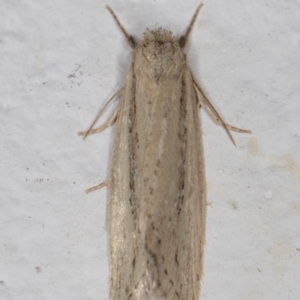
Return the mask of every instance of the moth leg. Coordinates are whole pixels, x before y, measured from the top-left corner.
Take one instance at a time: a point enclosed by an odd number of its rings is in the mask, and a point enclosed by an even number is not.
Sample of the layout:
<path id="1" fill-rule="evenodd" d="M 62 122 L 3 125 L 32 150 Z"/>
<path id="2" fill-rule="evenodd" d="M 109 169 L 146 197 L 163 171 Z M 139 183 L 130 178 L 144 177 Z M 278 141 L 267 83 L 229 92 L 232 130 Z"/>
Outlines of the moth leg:
<path id="1" fill-rule="evenodd" d="M 250 134 L 251 132 L 250 130 L 246 130 L 242 129 L 226 124 L 221 117 L 217 111 L 213 106 L 205 95 L 200 87 L 196 81 L 193 76 L 194 87 L 195 86 L 197 95 L 198 93 L 202 97 L 198 97 L 200 103 L 206 110 L 215 122 L 215 123 L 224 127 L 224 128 L 227 132 L 234 145 L 236 145 L 234 140 L 229 130 L 230 130 L 242 133 L 246 133 Z"/>
<path id="2" fill-rule="evenodd" d="M 106 123 L 97 128 L 93 129 L 89 129 L 88 131 L 78 132 L 79 137 L 80 136 L 83 135 L 85 139 L 88 136 L 86 135 L 90 135 L 101 132 L 102 131 L 108 127 L 112 126 L 116 120 L 117 118 L 118 112 L 118 108 L 117 108 Z"/>
<path id="3" fill-rule="evenodd" d="M 89 135 L 92 130 L 93 132 L 93 127 L 100 117 L 107 107 L 110 102 L 123 90 L 123 87 L 117 91 L 105 104 L 103 108 L 99 111 L 94 120 L 87 131 L 83 132 L 79 132 L 78 135 L 84 135 L 84 139 Z M 99 132 L 106 128 L 107 126 L 102 129 L 102 130 L 96 132 Z M 111 121 L 109 119 L 109 121 L 107 123 Z M 93 133 L 95 133 L 94 131 Z"/>
<path id="4" fill-rule="evenodd" d="M 101 189 L 106 186 L 107 186 L 107 181 L 105 181 L 101 183 L 100 184 L 90 188 L 86 190 L 86 193 L 89 193 L 95 191 L 99 189 Z"/>
<path id="5" fill-rule="evenodd" d="M 211 107 L 204 102 L 208 101 L 209 100 L 207 98 L 203 101 L 200 100 L 201 104 L 205 109 L 213 120 L 217 125 L 221 125 L 222 127 L 223 123 L 220 120 L 215 114 L 214 111 L 210 108 Z M 225 123 L 227 127 L 229 130 L 241 133 L 246 133 L 250 134 L 251 132 L 251 130 L 247 130 L 232 126 L 226 123 Z"/>
<path id="6" fill-rule="evenodd" d="M 217 125 L 221 125 L 222 127 L 222 123 L 210 108 L 203 103 L 204 104 L 202 104 L 205 109 L 213 120 Z M 251 134 L 251 130 L 247 130 L 232 126 L 226 123 L 225 123 L 227 128 L 232 131 L 238 132 L 240 133 L 244 133 Z"/>
<path id="7" fill-rule="evenodd" d="M 184 48 L 186 44 L 190 33 L 193 27 L 199 12 L 203 5 L 203 3 L 200 3 L 200 4 L 197 8 L 187 29 L 185 34 L 179 38 L 179 44 L 181 48 Z"/>
<path id="8" fill-rule="evenodd" d="M 124 27 L 122 25 L 114 12 L 111 8 L 110 6 L 106 6 L 106 7 L 109 11 L 117 24 L 120 29 L 125 36 L 126 39 L 130 47 L 133 49 L 136 47 L 136 43 L 132 35 L 128 34 Z"/>

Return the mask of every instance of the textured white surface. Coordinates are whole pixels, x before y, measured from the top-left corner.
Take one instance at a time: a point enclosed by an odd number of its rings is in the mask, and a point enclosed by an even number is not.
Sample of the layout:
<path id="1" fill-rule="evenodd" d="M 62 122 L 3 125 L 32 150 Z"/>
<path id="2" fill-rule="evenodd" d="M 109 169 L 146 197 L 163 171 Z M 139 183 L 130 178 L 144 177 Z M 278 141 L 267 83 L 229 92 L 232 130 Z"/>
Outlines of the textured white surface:
<path id="1" fill-rule="evenodd" d="M 131 59 L 130 50 L 104 5 L 110 4 L 128 31 L 139 39 L 145 28 L 163 27 L 170 29 L 178 36 L 183 33 L 199 1 L 70 1 L 2 0 L 0 10 L 0 122 L 1 191 L 0 208 L 0 299 L 18 300 L 53 299 L 59 300 L 108 299 L 107 239 L 105 225 L 106 189 L 87 195 L 83 190 L 104 180 L 107 172 L 113 130 L 109 129 L 101 134 L 89 137 L 85 143 L 77 136 L 77 132 L 86 129 L 101 106 L 124 82 Z M 300 299 L 299 275 L 300 261 L 300 136 L 299 100 L 300 42 L 300 1 L 258 0 L 206 0 L 186 51 L 191 68 L 211 101 L 229 124 L 252 130 L 252 136 L 233 133 L 238 146 L 234 147 L 223 129 L 214 125 L 206 113 L 202 113 L 208 193 L 207 241 L 201 299 L 248 300 Z"/>

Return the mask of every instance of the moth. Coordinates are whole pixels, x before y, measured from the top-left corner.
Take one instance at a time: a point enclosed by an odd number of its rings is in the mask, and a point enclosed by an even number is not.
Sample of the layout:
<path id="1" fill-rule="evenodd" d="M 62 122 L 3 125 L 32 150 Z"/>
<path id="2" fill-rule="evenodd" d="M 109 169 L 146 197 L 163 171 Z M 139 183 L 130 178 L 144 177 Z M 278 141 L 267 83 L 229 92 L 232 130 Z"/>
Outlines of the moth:
<path id="1" fill-rule="evenodd" d="M 107 215 L 107 223 L 109 239 L 110 286 L 109 292 L 111 300 L 154 300 L 167 299 L 194 300 L 199 298 L 200 282 L 203 271 L 203 250 L 205 239 L 206 197 L 204 164 L 202 142 L 198 109 L 201 105 L 207 110 L 216 123 L 223 126 L 233 141 L 230 131 L 249 132 L 226 124 L 208 100 L 195 79 L 187 63 L 184 48 L 202 4 L 199 4 L 184 35 L 178 41 L 171 32 L 164 29 L 146 30 L 141 41 L 137 44 L 133 37 L 127 33 L 111 8 L 107 7 L 132 49 L 132 62 L 124 86 L 112 97 L 98 114 L 88 130 L 78 134 L 86 136 L 99 132 L 115 123 L 114 139 L 108 179 L 88 192 L 107 186 L 108 190 Z M 94 129 L 95 124 L 111 100 L 117 96 L 120 98 L 117 108 L 105 124 Z"/>

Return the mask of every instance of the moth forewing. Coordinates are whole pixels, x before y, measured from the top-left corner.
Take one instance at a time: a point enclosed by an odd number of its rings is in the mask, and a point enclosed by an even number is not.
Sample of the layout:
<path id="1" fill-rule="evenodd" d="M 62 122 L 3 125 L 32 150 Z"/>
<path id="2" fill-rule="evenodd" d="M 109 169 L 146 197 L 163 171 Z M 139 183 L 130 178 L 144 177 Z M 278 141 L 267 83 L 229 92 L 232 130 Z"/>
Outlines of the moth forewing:
<path id="1" fill-rule="evenodd" d="M 102 130 L 116 121 L 115 132 L 109 175 L 106 182 L 92 189 L 96 189 L 106 184 L 108 188 L 107 213 L 109 244 L 110 284 L 110 299 L 117 300 L 168 299 L 195 300 L 199 297 L 205 235 L 206 203 L 205 178 L 202 140 L 198 110 L 199 102 L 208 110 L 216 122 L 222 125 L 228 132 L 237 128 L 227 125 L 209 102 L 198 85 L 188 67 L 183 49 L 202 4 L 197 9 L 184 36 L 178 42 L 171 32 L 163 29 L 147 30 L 140 43 L 136 44 L 132 36 L 127 33 L 110 7 L 108 8 L 133 49 L 131 66 L 124 86 L 120 91 L 120 99 L 117 109 L 108 122 L 97 129 L 92 128 L 103 111 L 100 111 L 88 131 L 80 134 L 88 135 Z"/>

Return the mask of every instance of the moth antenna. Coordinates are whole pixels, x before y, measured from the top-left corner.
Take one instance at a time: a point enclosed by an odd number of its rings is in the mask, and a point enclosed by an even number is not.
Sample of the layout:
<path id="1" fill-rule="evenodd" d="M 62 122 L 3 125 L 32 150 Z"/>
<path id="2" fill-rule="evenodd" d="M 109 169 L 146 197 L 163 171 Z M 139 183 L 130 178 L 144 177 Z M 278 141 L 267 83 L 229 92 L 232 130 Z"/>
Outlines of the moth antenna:
<path id="1" fill-rule="evenodd" d="M 184 48 L 186 44 L 190 33 L 193 27 L 200 10 L 202 8 L 203 4 L 204 3 L 200 3 L 196 10 L 188 27 L 185 34 L 184 35 L 180 37 L 179 42 L 180 47 L 183 48 Z"/>
<path id="2" fill-rule="evenodd" d="M 129 45 L 132 49 L 134 49 L 136 45 L 135 41 L 132 35 L 128 34 L 127 32 L 120 22 L 118 18 L 110 6 L 107 5 L 106 7 L 109 11 L 113 17 L 118 26 L 122 32 L 124 34 L 127 41 Z"/>

